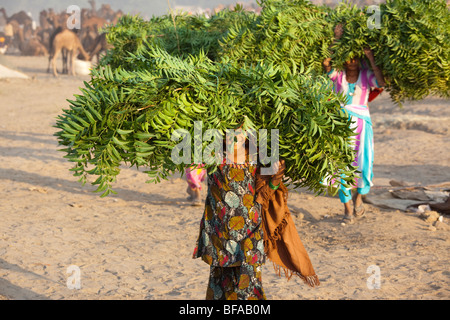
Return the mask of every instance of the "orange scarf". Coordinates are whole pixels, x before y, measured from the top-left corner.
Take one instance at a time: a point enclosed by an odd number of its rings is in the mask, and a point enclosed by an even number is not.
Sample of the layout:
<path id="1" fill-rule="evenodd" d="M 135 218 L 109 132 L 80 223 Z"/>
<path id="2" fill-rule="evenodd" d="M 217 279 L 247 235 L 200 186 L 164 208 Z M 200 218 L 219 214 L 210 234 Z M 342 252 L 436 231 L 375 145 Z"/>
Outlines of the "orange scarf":
<path id="1" fill-rule="evenodd" d="M 312 287 L 320 285 L 319 280 L 314 270 L 308 255 L 297 232 L 294 222 L 287 206 L 287 197 L 288 193 L 287 189 L 282 182 L 276 191 L 269 187 L 270 176 L 264 176 L 258 175 L 256 181 L 256 189 L 257 197 L 256 201 L 262 205 L 262 222 L 264 234 L 264 246 L 267 257 L 274 263 L 274 267 L 279 276 L 283 270 L 288 280 L 294 275 L 298 276 L 307 284 Z"/>

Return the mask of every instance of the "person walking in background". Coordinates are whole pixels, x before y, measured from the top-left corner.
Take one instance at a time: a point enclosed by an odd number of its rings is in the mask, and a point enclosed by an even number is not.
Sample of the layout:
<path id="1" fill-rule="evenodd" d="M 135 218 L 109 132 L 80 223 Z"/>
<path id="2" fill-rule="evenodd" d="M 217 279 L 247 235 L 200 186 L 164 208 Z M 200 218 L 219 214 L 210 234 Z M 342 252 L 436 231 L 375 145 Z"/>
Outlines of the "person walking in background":
<path id="1" fill-rule="evenodd" d="M 354 164 L 361 175 L 356 180 L 356 191 L 352 197 L 351 188 L 340 187 L 339 196 L 340 200 L 344 205 L 344 222 L 349 224 L 354 223 L 354 219 L 360 218 L 365 215 L 365 208 L 362 200 L 362 196 L 368 193 L 372 185 L 374 152 L 373 135 L 372 124 L 368 104 L 371 88 L 383 88 L 386 84 L 381 70 L 376 66 L 373 52 L 369 49 L 365 49 L 365 55 L 370 64 L 370 69 L 362 66 L 361 59 L 353 59 L 345 63 L 343 72 L 333 69 L 330 57 L 324 60 L 323 65 L 326 72 L 334 84 L 334 91 L 338 93 L 343 93 L 346 98 L 346 104 L 343 106 L 351 118 L 352 122 L 352 128 L 356 134 L 353 146 L 356 158 Z M 342 34 L 342 30 L 339 24 L 335 29 L 335 36 L 338 40 Z M 353 200 L 353 210 L 352 212 L 350 201 Z"/>
<path id="2" fill-rule="evenodd" d="M 206 171 L 203 167 L 204 165 L 192 166 L 185 169 L 186 179 L 188 186 L 187 185 L 188 201 L 192 201 L 192 205 L 199 206 L 201 205 L 201 197 L 202 183 L 204 182 L 206 175 Z"/>

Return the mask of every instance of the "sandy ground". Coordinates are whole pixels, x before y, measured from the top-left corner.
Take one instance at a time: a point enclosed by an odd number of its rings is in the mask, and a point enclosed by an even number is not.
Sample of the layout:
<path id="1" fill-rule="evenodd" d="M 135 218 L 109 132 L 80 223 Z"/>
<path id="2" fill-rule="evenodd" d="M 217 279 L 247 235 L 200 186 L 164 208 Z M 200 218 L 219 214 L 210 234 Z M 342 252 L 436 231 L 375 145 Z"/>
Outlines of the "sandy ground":
<path id="1" fill-rule="evenodd" d="M 0 80 L 0 250 L 0 299 L 179 299 L 202 300 L 205 296 L 209 267 L 200 260 L 191 259 L 203 208 L 190 206 L 186 201 L 186 181 L 176 177 L 159 185 L 146 184 L 147 176 L 134 168 L 123 168 L 115 188 L 119 194 L 101 199 L 90 185 L 82 186 L 69 171 L 71 164 L 63 158 L 53 134 L 55 119 L 88 76 L 61 76 L 57 79 L 46 73 L 47 57 L 1 56 L 0 63 L 25 73 L 31 78 Z M 367 203 L 367 217 L 353 225 L 341 225 L 343 207 L 336 197 L 315 196 L 303 189 L 290 192 L 289 203 L 297 228 L 321 281 L 321 287 L 309 288 L 297 279 L 278 278 L 269 262 L 263 268 L 263 284 L 268 299 L 314 300 L 319 299 L 399 299 L 403 300 L 422 299 L 442 300 L 450 298 L 450 238 L 447 215 L 439 228 L 434 228 L 416 213 L 382 208 Z M 399 180 L 411 186 L 426 186 L 450 181 L 450 101 L 433 98 L 407 104 L 401 109 L 390 102 L 386 93 L 370 105 L 375 131 L 375 190 L 388 190 L 391 179 Z M 81 283 L 79 290 L 66 283 L 79 275 Z"/>

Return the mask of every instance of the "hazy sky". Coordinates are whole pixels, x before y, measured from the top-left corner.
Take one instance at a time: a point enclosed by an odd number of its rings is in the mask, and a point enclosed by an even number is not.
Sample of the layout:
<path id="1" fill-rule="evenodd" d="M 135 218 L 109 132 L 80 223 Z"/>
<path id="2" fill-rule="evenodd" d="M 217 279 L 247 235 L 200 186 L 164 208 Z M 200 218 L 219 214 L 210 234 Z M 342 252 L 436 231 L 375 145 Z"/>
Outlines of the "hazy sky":
<path id="1" fill-rule="evenodd" d="M 68 6 L 72 5 L 76 5 L 82 8 L 92 8 L 87 0 L 0 0 L 0 7 L 4 7 L 8 15 L 9 16 L 19 11 L 23 10 L 27 12 L 31 12 L 34 19 L 38 21 L 40 11 L 51 8 L 58 12 L 65 11 Z M 126 13 L 138 14 L 138 13 L 145 17 L 150 17 L 153 15 L 157 15 L 166 14 L 168 11 L 168 0 L 130 0 L 126 1 L 120 0 L 96 0 L 97 9 L 101 7 L 102 4 L 110 4 L 113 9 L 116 10 L 120 9 Z M 232 4 L 237 2 L 237 0 L 169 0 L 170 4 L 173 9 L 176 5 L 191 6 L 200 6 L 204 8 L 213 8 L 220 4 Z M 255 2 L 255 0 L 250 0 L 251 2 Z M 242 2 L 250 2 L 245 0 Z"/>

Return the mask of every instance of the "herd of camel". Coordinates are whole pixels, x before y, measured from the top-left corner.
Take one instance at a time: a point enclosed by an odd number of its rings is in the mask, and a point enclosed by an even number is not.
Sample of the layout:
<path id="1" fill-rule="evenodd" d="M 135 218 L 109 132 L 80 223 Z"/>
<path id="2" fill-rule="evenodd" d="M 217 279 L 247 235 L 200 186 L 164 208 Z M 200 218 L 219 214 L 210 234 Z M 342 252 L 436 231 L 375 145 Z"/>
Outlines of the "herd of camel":
<path id="1" fill-rule="evenodd" d="M 95 0 L 90 0 L 91 9 L 83 8 L 80 12 L 80 23 L 78 27 L 69 29 L 67 21 L 72 18 L 71 14 L 64 11 L 58 14 L 51 9 L 41 11 L 39 18 L 39 27 L 35 26 L 30 16 L 26 12 L 21 11 L 10 16 L 8 16 L 4 8 L 0 8 L 0 15 L 2 12 L 6 24 L 4 28 L 3 36 L 8 39 L 8 46 L 19 50 L 22 55 L 33 56 L 48 55 L 49 61 L 47 72 L 52 71 L 54 76 L 58 75 L 56 64 L 57 58 L 62 54 L 62 73 L 69 73 L 75 76 L 75 59 L 79 58 L 86 61 L 92 61 L 94 57 L 99 61 L 99 55 L 109 48 L 106 39 L 106 34 L 99 31 L 107 25 L 116 23 L 123 14 L 121 10 L 115 11 L 111 9 L 110 5 L 103 4 L 100 9 L 96 10 Z"/>

